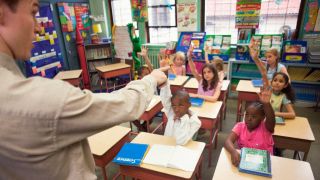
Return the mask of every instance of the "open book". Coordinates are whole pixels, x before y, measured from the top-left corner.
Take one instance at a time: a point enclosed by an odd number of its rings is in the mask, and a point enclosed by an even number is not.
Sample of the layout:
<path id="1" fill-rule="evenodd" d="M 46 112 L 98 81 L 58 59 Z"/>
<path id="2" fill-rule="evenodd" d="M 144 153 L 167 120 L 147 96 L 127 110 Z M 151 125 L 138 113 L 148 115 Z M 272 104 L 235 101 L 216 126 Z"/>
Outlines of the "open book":
<path id="1" fill-rule="evenodd" d="M 175 146 L 163 145 L 155 144 L 153 145 L 152 145 L 149 151 L 143 161 L 143 163 L 161 166 L 178 169 L 186 171 L 190 171 L 193 172 L 201 155 L 202 151 L 200 151 L 192 150 L 182 146 Z"/>

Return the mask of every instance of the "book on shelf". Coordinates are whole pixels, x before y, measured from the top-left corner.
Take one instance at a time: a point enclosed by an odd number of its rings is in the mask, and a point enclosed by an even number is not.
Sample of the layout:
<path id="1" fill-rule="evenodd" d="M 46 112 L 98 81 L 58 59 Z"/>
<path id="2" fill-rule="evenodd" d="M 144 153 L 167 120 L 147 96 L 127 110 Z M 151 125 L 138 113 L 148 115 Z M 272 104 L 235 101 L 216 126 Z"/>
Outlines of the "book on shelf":
<path id="1" fill-rule="evenodd" d="M 120 150 L 116 156 L 113 160 L 113 162 L 120 165 L 139 166 L 141 163 L 149 146 L 148 144 L 127 143 L 126 143 L 125 143 Z"/>
<path id="2" fill-rule="evenodd" d="M 241 149 L 241 151 L 239 169 L 240 173 L 241 172 L 252 174 L 269 177 L 272 177 L 271 170 L 271 162 L 270 155 L 269 151 L 250 148 L 245 148 L 245 147 Z"/>
<path id="3" fill-rule="evenodd" d="M 201 155 L 202 151 L 198 151 L 189 149 L 185 147 L 177 145 L 177 146 L 162 145 L 158 144 L 155 144 L 151 146 L 151 147 L 143 161 L 143 163 L 166 167 L 171 168 L 180 169 L 180 170 L 193 172 Z"/>
<path id="4" fill-rule="evenodd" d="M 197 107 L 201 107 L 203 105 L 204 101 L 204 99 L 200 98 L 192 97 L 191 96 L 189 100 L 191 104 L 191 105 Z"/>
<path id="5" fill-rule="evenodd" d="M 284 118 L 276 116 L 275 119 L 276 124 L 284 125 L 285 123 Z"/>
<path id="6" fill-rule="evenodd" d="M 255 80 L 251 80 L 253 86 L 256 87 L 262 87 L 263 85 L 263 81 L 260 79 L 253 79 Z"/>

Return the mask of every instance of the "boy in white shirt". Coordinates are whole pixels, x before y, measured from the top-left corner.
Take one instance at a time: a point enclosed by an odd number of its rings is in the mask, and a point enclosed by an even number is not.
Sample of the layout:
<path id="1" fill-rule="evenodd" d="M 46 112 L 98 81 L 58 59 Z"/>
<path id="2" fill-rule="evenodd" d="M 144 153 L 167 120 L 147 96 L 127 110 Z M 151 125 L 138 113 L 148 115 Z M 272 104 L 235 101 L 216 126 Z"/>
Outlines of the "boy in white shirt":
<path id="1" fill-rule="evenodd" d="M 162 87 L 160 93 L 161 101 L 164 107 L 164 112 L 168 119 L 165 130 L 164 135 L 167 136 L 175 137 L 177 145 L 183 145 L 187 143 L 191 139 L 201 126 L 201 122 L 196 114 L 189 109 L 191 105 L 189 101 L 189 95 L 187 92 L 180 90 L 176 91 L 172 96 L 169 83 Z"/>

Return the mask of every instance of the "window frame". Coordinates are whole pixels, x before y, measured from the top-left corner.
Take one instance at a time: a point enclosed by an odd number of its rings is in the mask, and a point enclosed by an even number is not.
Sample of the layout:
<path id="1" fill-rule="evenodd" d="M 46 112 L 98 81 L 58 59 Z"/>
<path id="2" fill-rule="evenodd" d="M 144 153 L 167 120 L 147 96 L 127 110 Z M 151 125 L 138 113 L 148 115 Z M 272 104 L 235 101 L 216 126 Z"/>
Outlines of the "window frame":
<path id="1" fill-rule="evenodd" d="M 300 36 L 301 28 L 303 20 L 303 18 L 304 14 L 303 14 L 305 7 L 305 1 L 303 0 L 300 1 L 298 16 L 297 17 L 297 22 L 295 30 L 295 33 L 293 38 L 296 39 Z M 201 0 L 201 18 L 200 27 L 200 31 L 205 32 L 205 17 L 206 0 Z M 231 44 L 234 45 L 236 44 Z"/>
<path id="2" fill-rule="evenodd" d="M 147 42 L 150 43 L 151 43 L 150 40 L 150 28 L 156 28 L 154 29 L 165 28 L 169 29 L 172 28 L 177 28 L 177 0 L 174 1 L 175 4 L 172 4 L 169 6 L 174 7 L 175 7 L 175 26 L 150 26 L 149 23 L 149 13 L 148 16 L 148 21 L 145 23 L 146 27 L 146 32 Z M 149 9 L 150 8 L 160 8 L 169 7 L 166 5 L 155 5 L 151 6 L 148 6 L 148 11 Z"/>

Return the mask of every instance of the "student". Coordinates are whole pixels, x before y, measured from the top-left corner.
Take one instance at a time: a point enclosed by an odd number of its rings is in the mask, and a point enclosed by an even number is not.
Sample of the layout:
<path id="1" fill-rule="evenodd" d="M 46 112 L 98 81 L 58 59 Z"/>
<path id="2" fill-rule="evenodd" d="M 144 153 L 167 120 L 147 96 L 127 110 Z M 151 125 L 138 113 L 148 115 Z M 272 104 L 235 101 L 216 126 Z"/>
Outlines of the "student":
<path id="1" fill-rule="evenodd" d="M 148 49 L 146 47 L 142 47 L 142 51 L 137 54 L 144 58 L 146 64 L 141 67 L 139 73 L 139 79 L 141 79 L 147 75 L 148 75 L 152 72 L 153 68 L 152 64 L 151 63 L 149 58 L 148 57 Z M 145 121 L 142 123 L 140 123 L 140 120 L 135 120 L 131 122 L 137 127 L 138 131 L 142 131 L 146 132 L 147 130 L 147 122 Z M 155 94 L 157 94 L 156 92 L 155 90 Z M 150 124 L 152 122 L 151 120 Z"/>
<path id="2" fill-rule="evenodd" d="M 162 56 L 165 58 L 160 60 L 160 67 L 163 67 L 170 66 L 170 68 L 168 72 L 169 74 L 173 74 L 183 76 L 187 75 L 186 74 L 186 68 L 184 64 L 185 64 L 185 54 L 183 52 L 179 51 L 175 54 L 174 60 L 173 58 L 173 62 L 172 65 L 168 56 Z"/>
<path id="3" fill-rule="evenodd" d="M 0 179 L 84 179 L 89 180 L 96 179 L 94 162 L 87 139 L 90 136 L 118 124 L 139 118 L 146 108 L 152 97 L 156 86 L 166 82 L 166 77 L 163 72 L 156 70 L 141 80 L 131 82 L 124 89 L 111 93 L 95 94 L 87 90 L 76 88 L 66 82 L 39 77 L 25 78 L 16 64 L 16 60 L 25 60 L 30 58 L 36 31 L 40 33 L 40 28 L 35 17 L 39 10 L 39 0 L 0 0 L 0 102 L 0 119 L 1 123 L 0 140 Z"/>
<path id="4" fill-rule="evenodd" d="M 235 125 L 225 142 L 224 146 L 231 155 L 231 158 L 233 165 L 238 166 L 240 161 L 240 156 L 239 152 L 235 148 L 234 144 L 237 140 L 238 147 L 241 149 L 242 147 L 253 148 L 264 150 L 266 150 L 272 154 L 273 154 L 273 149 L 274 141 L 273 143 L 272 133 L 274 132 L 275 122 L 275 117 L 274 112 L 270 103 L 271 93 L 271 89 L 264 87 L 259 95 L 260 102 L 253 102 L 247 107 L 243 122 L 240 122 Z"/>
<path id="5" fill-rule="evenodd" d="M 191 98 L 192 97 L 198 97 L 210 102 L 216 102 L 218 99 L 220 95 L 222 83 L 219 80 L 218 72 L 217 71 L 213 64 L 205 64 L 202 69 L 202 74 L 200 75 L 197 71 L 194 63 L 191 56 L 193 49 L 191 45 L 190 48 L 188 52 L 188 62 L 192 73 L 199 83 L 198 90 L 197 94 L 190 93 Z"/>
<path id="6" fill-rule="evenodd" d="M 249 46 L 249 50 L 251 57 L 254 61 L 261 72 L 267 74 L 267 78 L 270 82 L 272 78 L 274 73 L 278 72 L 282 72 L 288 75 L 289 78 L 289 75 L 286 68 L 283 64 L 279 63 L 280 59 L 280 56 L 278 50 L 273 48 L 266 51 L 265 53 L 266 63 L 260 60 L 258 56 L 258 51 L 255 42 L 256 41 L 252 38 Z"/>
<path id="7" fill-rule="evenodd" d="M 287 74 L 282 72 L 275 72 L 272 77 L 271 80 L 271 86 L 272 90 L 271 103 L 272 106 L 276 116 L 288 119 L 294 119 L 295 117 L 295 112 L 293 108 L 292 103 L 294 103 L 295 99 L 295 97 L 293 89 L 291 86 L 289 78 Z M 265 82 L 265 86 L 270 87 L 270 83 L 269 80 L 268 75 L 263 65 L 258 68 L 262 76 L 263 82 Z M 281 111 L 281 107 L 283 107 L 284 106 L 287 112 Z"/>
<path id="8" fill-rule="evenodd" d="M 294 119 L 295 117 L 295 112 L 292 104 L 294 103 L 295 99 L 295 95 L 290 83 L 287 74 L 280 72 L 276 72 L 273 76 L 271 83 L 272 89 L 271 104 L 275 112 L 275 116 L 280 117 L 287 119 Z M 287 111 L 282 111 L 280 107 L 284 107 Z"/>
<path id="9" fill-rule="evenodd" d="M 217 57 L 214 58 L 211 62 L 209 61 L 207 52 L 205 52 L 205 62 L 208 64 L 212 63 L 212 65 L 213 63 L 215 67 L 218 72 L 219 80 L 221 82 L 222 82 L 225 76 L 225 74 L 223 68 L 223 60 L 221 58 Z"/>
<path id="10" fill-rule="evenodd" d="M 189 101 L 189 96 L 187 92 L 180 90 L 176 91 L 173 95 L 171 95 L 170 86 L 168 82 L 164 87 L 162 87 L 160 91 L 160 95 L 161 101 L 164 107 L 164 113 L 166 114 L 168 121 L 165 129 L 164 136 L 170 136 L 175 138 L 178 145 L 185 145 L 194 135 L 199 129 L 201 125 L 201 122 L 196 114 L 189 109 L 191 105 Z"/>

